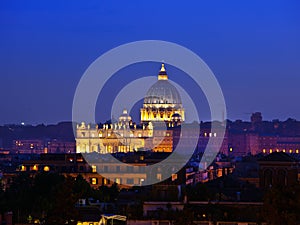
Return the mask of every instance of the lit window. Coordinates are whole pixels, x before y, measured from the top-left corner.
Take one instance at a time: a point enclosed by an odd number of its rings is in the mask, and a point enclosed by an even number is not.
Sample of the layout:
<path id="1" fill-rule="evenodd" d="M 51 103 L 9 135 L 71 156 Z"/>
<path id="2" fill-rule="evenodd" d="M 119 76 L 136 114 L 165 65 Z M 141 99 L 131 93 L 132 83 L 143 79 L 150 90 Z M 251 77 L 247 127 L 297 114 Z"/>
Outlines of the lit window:
<path id="1" fill-rule="evenodd" d="M 141 137 L 142 136 L 140 132 L 138 135 L 138 137 Z"/>
<path id="2" fill-rule="evenodd" d="M 38 166 L 36 165 L 35 164 L 32 168 L 32 170 L 37 171 L 38 170 Z"/>
<path id="3" fill-rule="evenodd" d="M 232 146 L 231 148 L 230 146 L 229 151 L 232 152 L 233 150 Z"/>
<path id="4" fill-rule="evenodd" d="M 23 164 L 21 167 L 21 171 L 26 171 L 26 168 Z"/>
<path id="5" fill-rule="evenodd" d="M 271 148 L 269 152 L 272 153 L 273 151 Z"/>
<path id="6" fill-rule="evenodd" d="M 207 137 L 207 133 L 205 131 L 204 136 Z"/>
<path id="7" fill-rule="evenodd" d="M 212 133 L 209 133 L 209 136 L 212 137 Z"/>
<path id="8" fill-rule="evenodd" d="M 119 184 L 121 184 L 121 178 L 115 178 L 115 182 Z"/>
<path id="9" fill-rule="evenodd" d="M 158 173 L 156 179 L 157 177 L 157 180 L 161 181 L 162 179 L 162 174 L 160 173 Z"/>
<path id="10" fill-rule="evenodd" d="M 92 185 L 96 185 L 97 183 L 97 178 L 92 178 L 91 181 Z"/>
<path id="11" fill-rule="evenodd" d="M 50 170 L 49 166 L 45 166 L 44 169 L 45 172 L 51 171 Z"/>
<path id="12" fill-rule="evenodd" d="M 142 185 L 145 180 L 142 178 L 139 180 L 140 185 Z"/>
<path id="13" fill-rule="evenodd" d="M 95 173 L 97 172 L 97 167 L 94 165 L 92 165 L 92 172 Z"/>
<path id="14" fill-rule="evenodd" d="M 263 153 L 266 153 L 266 149 L 263 149 Z"/>
<path id="15" fill-rule="evenodd" d="M 172 181 L 175 181 L 177 178 L 177 174 L 172 174 Z"/>
<path id="16" fill-rule="evenodd" d="M 99 133 L 99 137 L 102 137 L 102 133 Z"/>
<path id="17" fill-rule="evenodd" d="M 286 152 L 285 148 L 284 150 L 283 148 L 283 152 Z"/>
<path id="18" fill-rule="evenodd" d="M 299 152 L 298 148 L 297 150 L 296 148 L 296 154 L 300 153 Z"/>
<path id="19" fill-rule="evenodd" d="M 110 135 L 112 134 L 108 133 L 108 137 L 112 136 Z"/>
<path id="20" fill-rule="evenodd" d="M 102 185 L 107 185 L 107 183 L 108 183 L 106 178 L 102 178 Z"/>

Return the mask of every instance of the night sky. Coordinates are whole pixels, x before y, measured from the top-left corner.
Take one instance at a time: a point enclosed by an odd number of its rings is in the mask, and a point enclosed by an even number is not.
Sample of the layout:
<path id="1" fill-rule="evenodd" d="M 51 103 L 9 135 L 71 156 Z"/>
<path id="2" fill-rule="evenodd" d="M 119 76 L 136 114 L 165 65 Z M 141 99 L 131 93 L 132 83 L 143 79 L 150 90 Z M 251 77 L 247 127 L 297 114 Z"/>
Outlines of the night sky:
<path id="1" fill-rule="evenodd" d="M 227 106 L 228 118 L 233 120 L 238 119 L 248 120 L 252 112 L 261 111 L 265 120 L 293 118 L 300 120 L 300 1 L 243 1 L 239 0 L 233 1 L 116 1 L 84 0 L 80 1 L 52 0 L 21 1 L 0 0 L 0 124 L 15 123 L 37 124 L 42 123 L 48 124 L 63 121 L 71 121 L 73 96 L 77 85 L 84 72 L 95 59 L 108 50 L 128 42 L 152 39 L 174 42 L 190 49 L 196 53 L 205 61 L 215 74 L 223 90 Z M 143 75 L 157 75 L 160 64 L 142 65 L 125 69 L 123 75 L 130 70 L 131 78 Z M 98 108 L 105 108 L 98 111 L 97 119 L 104 121 L 109 117 L 107 107 L 109 98 L 99 102 Z M 117 90 L 126 83 L 126 79 L 112 79 L 111 85 Z M 184 76 L 176 75 L 176 68 L 169 67 L 176 81 L 184 83 Z M 203 120 L 208 120 L 209 116 L 204 113 Z M 198 104 L 207 104 L 200 98 Z"/>

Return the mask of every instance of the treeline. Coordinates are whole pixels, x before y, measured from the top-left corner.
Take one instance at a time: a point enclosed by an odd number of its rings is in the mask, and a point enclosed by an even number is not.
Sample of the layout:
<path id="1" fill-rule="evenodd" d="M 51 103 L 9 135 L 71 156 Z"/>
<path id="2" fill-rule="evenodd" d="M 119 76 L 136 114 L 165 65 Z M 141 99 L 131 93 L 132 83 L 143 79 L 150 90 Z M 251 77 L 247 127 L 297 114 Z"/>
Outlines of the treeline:
<path id="1" fill-rule="evenodd" d="M 9 188 L 4 191 L 1 187 L 0 200 L 0 208 L 1 212 L 13 211 L 14 222 L 16 223 L 28 222 L 28 218 L 37 219 L 44 224 L 75 224 L 80 218 L 76 205 L 79 199 L 89 198 L 91 197 L 102 202 L 110 202 L 117 198 L 119 192 L 118 188 L 115 184 L 111 187 L 101 186 L 97 189 L 93 189 L 80 174 L 76 178 L 72 177 L 67 177 L 54 173 L 40 173 L 33 177 L 28 173 L 22 173 L 15 177 Z"/>

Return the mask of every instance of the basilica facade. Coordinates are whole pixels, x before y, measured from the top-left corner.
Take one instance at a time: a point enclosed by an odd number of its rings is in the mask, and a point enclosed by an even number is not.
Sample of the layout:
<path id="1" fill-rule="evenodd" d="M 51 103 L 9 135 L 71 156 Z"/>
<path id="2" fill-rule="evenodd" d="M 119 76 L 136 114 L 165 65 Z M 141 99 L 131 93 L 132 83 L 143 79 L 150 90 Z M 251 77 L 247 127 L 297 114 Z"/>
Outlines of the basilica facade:
<path id="1" fill-rule="evenodd" d="M 148 150 L 156 152 L 172 152 L 173 148 L 173 130 L 170 128 L 178 126 L 185 120 L 185 114 L 180 95 L 176 88 L 169 82 L 167 72 L 163 63 L 158 75 L 158 79 L 156 83 L 150 87 L 144 99 L 143 106 L 140 111 L 141 120 L 139 124 L 134 123 L 131 117 L 126 109 L 124 109 L 117 122 L 108 124 L 94 125 L 83 123 L 77 125 L 76 132 L 76 153 L 85 153 L 96 152 L 105 154 L 110 153 L 125 152 L 123 153 Z"/>

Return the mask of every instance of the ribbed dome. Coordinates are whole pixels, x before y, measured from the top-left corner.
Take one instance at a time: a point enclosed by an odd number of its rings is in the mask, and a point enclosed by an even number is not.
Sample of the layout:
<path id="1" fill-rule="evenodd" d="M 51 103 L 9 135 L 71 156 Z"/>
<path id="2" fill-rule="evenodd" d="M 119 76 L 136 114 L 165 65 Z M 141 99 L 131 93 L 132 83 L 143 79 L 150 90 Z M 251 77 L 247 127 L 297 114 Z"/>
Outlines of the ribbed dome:
<path id="1" fill-rule="evenodd" d="M 147 93 L 145 98 L 144 99 L 144 104 L 182 104 L 180 96 L 176 88 L 167 80 L 158 80 L 155 84 L 151 86 Z"/>

